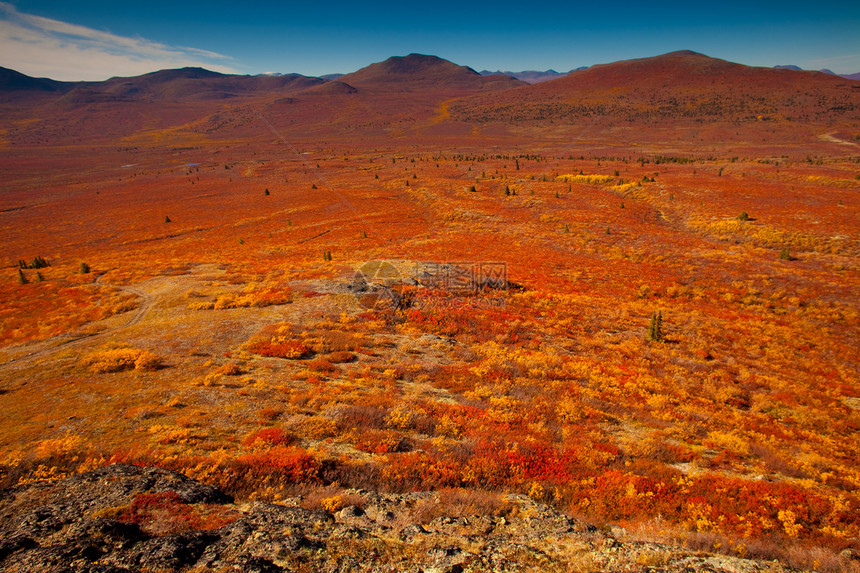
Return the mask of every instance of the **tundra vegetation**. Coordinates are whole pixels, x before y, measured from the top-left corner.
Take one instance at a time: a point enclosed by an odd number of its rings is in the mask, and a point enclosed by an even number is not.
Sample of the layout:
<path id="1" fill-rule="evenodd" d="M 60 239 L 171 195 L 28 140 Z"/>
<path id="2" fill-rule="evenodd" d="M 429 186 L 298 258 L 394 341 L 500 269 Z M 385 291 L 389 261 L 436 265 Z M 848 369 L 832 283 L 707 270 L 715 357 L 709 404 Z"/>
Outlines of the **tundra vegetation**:
<path id="1" fill-rule="evenodd" d="M 672 157 L 651 142 L 618 145 L 550 140 L 526 144 L 477 129 L 468 136 L 454 129 L 431 147 L 394 139 L 274 139 L 251 112 L 237 105 L 232 111 L 181 127 L 156 128 L 98 142 L 82 168 L 71 134 L 55 146 L 5 140 L 0 164 L 55 165 L 51 170 L 16 171 L 2 197 L 0 314 L 0 482 L 4 487 L 59 478 L 116 462 L 171 468 L 244 500 L 278 501 L 300 493 L 332 513 L 349 502 L 337 496 L 346 487 L 393 493 L 435 489 L 467 506 L 498 508 L 505 492 L 522 494 L 602 527 L 622 526 L 635 537 L 834 571 L 847 566 L 839 552 L 860 550 L 860 357 L 858 157 L 832 143 L 791 141 L 782 147 L 766 137 L 741 149 L 711 142 Z M 121 514 L 132 521 L 175 501 L 168 496 L 140 497 Z M 397 273 L 358 284 L 356 273 L 368 261 L 390 261 Z M 416 127 L 405 121 L 384 127 L 399 136 Z M 209 519 L 202 513 L 177 517 L 190 523 Z M 504 262 L 504 280 L 485 274 Z M 706 136 L 718 142 L 723 125 Z"/>

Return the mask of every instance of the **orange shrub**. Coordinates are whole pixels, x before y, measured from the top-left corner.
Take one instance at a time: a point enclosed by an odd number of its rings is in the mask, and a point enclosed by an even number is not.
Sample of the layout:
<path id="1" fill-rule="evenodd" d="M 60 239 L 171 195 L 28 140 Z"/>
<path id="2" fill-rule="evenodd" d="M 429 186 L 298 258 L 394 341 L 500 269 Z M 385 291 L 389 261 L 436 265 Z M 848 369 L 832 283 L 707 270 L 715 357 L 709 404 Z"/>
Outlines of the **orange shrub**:
<path id="1" fill-rule="evenodd" d="M 346 363 L 354 361 L 356 357 L 353 353 L 346 351 L 337 351 L 329 354 L 325 358 L 330 362 L 335 364 L 342 363 Z"/>
<path id="2" fill-rule="evenodd" d="M 307 362 L 308 368 L 312 371 L 327 374 L 334 374 L 338 370 L 330 361 L 323 359 L 318 359 Z"/>
<path id="3" fill-rule="evenodd" d="M 284 358 L 287 359 L 299 359 L 307 357 L 310 353 L 310 349 L 302 342 L 298 340 L 286 339 L 282 337 L 273 337 L 270 341 L 264 341 L 254 342 L 248 345 L 248 350 L 253 353 L 263 356 Z"/>

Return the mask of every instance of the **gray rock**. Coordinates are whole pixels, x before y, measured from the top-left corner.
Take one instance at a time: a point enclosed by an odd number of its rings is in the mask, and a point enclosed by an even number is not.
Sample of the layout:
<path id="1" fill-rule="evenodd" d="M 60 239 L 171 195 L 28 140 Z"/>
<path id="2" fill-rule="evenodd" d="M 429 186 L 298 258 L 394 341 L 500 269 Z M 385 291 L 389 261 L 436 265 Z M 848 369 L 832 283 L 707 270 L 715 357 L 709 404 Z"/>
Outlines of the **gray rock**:
<path id="1" fill-rule="evenodd" d="M 759 573 L 771 570 L 772 564 L 696 552 L 655 544 L 623 541 L 523 496 L 506 496 L 516 510 L 506 515 L 444 515 L 445 505 L 437 506 L 438 516 L 425 527 L 414 522 L 417 508 L 433 507 L 441 498 L 434 492 L 387 494 L 364 491 L 349 494 L 362 496 L 364 507 L 346 506 L 333 517 L 326 512 L 258 502 L 245 506 L 228 505 L 236 520 L 218 529 L 151 536 L 134 523 L 125 523 L 116 509 L 130 504 L 140 492 L 175 492 L 186 503 L 231 504 L 230 498 L 218 490 L 166 469 L 113 466 L 57 481 L 21 485 L 0 495 L 0 571 L 121 573 L 192 570 L 235 571 L 265 573 L 300 570 L 335 572 L 397 573 L 401 572 L 532 571 L 536 563 L 549 570 L 577 569 L 558 548 L 576 546 L 588 552 L 589 567 L 596 571 L 663 571 L 670 573 L 697 571 Z M 644 553 L 658 555 L 661 565 L 643 568 L 638 561 Z M 857 558 L 850 550 L 840 555 L 846 562 Z"/>

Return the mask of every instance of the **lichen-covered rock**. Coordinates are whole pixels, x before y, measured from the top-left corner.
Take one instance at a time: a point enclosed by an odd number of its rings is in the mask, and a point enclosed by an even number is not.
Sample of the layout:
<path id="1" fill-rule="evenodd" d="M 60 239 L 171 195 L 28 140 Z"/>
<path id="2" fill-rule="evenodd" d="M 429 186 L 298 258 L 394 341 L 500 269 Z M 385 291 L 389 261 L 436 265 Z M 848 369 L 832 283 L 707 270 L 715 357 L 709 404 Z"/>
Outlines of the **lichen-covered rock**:
<path id="1" fill-rule="evenodd" d="M 334 513 L 259 502 L 235 506 L 230 498 L 216 489 L 165 469 L 115 465 L 57 481 L 28 484 L 3 492 L 0 498 L 0 567 L 1 571 L 117 573 L 164 571 L 239 571 L 255 573 L 307 570 L 336 573 L 360 571 L 376 573 L 452 573 L 490 571 L 655 571 L 678 572 L 697 571 L 753 573 L 786 570 L 770 563 L 699 553 L 651 543 L 623 542 L 587 524 L 564 515 L 525 496 L 507 496 L 507 501 L 514 510 L 502 515 L 445 515 L 437 493 L 385 494 L 363 491 L 347 492 L 364 501 L 363 506 L 347 505 Z M 233 521 L 210 530 L 166 527 L 155 529 L 139 526 L 122 510 L 141 495 L 162 494 L 174 510 L 204 504 L 223 508 Z"/>

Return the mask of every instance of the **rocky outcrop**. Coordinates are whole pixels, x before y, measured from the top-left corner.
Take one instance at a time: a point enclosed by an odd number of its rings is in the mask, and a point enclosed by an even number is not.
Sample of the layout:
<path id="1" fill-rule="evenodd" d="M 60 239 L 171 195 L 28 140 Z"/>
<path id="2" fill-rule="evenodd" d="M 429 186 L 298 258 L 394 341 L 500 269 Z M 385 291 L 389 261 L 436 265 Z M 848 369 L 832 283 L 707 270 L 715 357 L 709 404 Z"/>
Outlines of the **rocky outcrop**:
<path id="1" fill-rule="evenodd" d="M 440 507 L 416 522 L 416 508 L 434 508 L 439 498 L 437 493 L 385 494 L 351 490 L 341 499 L 361 501 L 361 506 L 332 507 L 335 513 L 301 508 L 291 499 L 285 505 L 256 502 L 238 505 L 221 492 L 170 470 L 115 465 L 56 481 L 27 484 L 4 492 L 0 501 L 0 568 L 5 571 L 50 572 L 215 571 L 271 572 L 288 571 L 450 572 L 471 571 L 680 571 L 744 572 L 773 571 L 774 564 L 696 553 L 651 543 L 619 542 L 615 537 L 522 496 L 509 496 L 507 511 L 475 516 L 447 516 Z"/>

